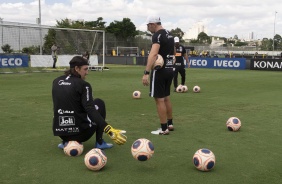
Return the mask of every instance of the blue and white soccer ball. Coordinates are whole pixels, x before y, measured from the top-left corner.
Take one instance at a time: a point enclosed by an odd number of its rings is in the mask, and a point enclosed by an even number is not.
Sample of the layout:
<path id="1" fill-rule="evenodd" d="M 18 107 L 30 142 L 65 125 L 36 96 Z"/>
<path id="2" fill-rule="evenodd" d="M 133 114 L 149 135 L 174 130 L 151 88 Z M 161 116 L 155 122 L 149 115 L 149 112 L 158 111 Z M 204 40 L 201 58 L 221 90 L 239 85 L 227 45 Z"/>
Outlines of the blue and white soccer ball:
<path id="1" fill-rule="evenodd" d="M 132 156 L 137 160 L 141 161 L 145 161 L 150 159 L 153 156 L 154 152 L 154 147 L 151 141 L 147 139 L 143 138 L 139 138 L 141 139 L 138 139 L 132 144 L 131 149 Z"/>
<path id="2" fill-rule="evenodd" d="M 188 87 L 186 85 L 182 85 L 182 92 L 187 92 L 188 91 Z"/>
<path id="3" fill-rule="evenodd" d="M 141 97 L 141 92 L 139 91 L 134 91 L 132 95 L 133 98 L 138 99 Z"/>
<path id="4" fill-rule="evenodd" d="M 159 53 L 156 58 L 156 59 L 153 64 L 152 69 L 157 70 L 158 70 L 163 67 L 164 63 L 164 59 L 163 58 Z"/>
<path id="5" fill-rule="evenodd" d="M 201 171 L 210 171 L 213 167 L 214 169 L 215 163 L 215 157 L 214 153 L 210 150 L 205 148 L 203 148 L 196 151 L 193 157 L 193 163 L 196 168 Z"/>
<path id="6" fill-rule="evenodd" d="M 78 156 L 82 154 L 84 148 L 82 143 L 80 143 L 76 141 L 67 141 L 69 142 L 65 143 L 64 148 L 64 153 L 69 156 Z"/>
<path id="7" fill-rule="evenodd" d="M 181 84 L 177 86 L 176 91 L 178 93 L 182 93 L 183 91 L 183 84 L 182 86 Z"/>
<path id="8" fill-rule="evenodd" d="M 193 92 L 195 93 L 199 93 L 201 89 L 200 88 L 200 87 L 196 85 L 196 86 L 193 87 Z"/>
<path id="9" fill-rule="evenodd" d="M 231 117 L 227 120 L 226 125 L 228 129 L 228 130 L 236 132 L 237 131 L 241 128 L 241 122 L 239 118 L 235 117 Z"/>
<path id="10" fill-rule="evenodd" d="M 106 164 L 107 162 L 107 158 L 104 151 L 100 149 L 96 148 L 94 148 L 91 150 L 85 155 L 84 160 L 86 166 L 89 170 L 98 171 L 102 169 Z"/>

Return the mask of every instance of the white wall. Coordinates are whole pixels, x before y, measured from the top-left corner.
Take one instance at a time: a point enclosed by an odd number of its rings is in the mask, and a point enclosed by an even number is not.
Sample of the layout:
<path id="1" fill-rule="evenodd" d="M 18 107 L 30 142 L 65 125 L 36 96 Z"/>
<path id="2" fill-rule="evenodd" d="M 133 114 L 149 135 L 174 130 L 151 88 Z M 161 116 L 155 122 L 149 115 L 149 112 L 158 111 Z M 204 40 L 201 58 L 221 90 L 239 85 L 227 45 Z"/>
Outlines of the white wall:
<path id="1" fill-rule="evenodd" d="M 52 67 L 53 65 L 53 59 L 51 55 L 30 55 L 30 61 L 31 67 Z M 67 67 L 69 66 L 69 62 L 74 56 L 78 56 L 76 55 L 59 55 L 57 61 L 56 66 L 60 67 L 62 66 Z M 96 55 L 91 55 L 90 58 L 90 66 L 97 66 L 98 64 L 98 56 Z"/>

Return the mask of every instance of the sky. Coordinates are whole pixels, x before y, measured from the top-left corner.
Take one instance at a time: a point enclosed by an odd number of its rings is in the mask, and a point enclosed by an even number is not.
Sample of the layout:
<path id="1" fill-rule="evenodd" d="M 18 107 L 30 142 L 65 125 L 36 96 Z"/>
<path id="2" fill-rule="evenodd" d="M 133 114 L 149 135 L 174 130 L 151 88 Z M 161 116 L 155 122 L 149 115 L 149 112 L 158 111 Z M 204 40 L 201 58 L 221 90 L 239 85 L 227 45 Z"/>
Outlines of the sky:
<path id="1" fill-rule="evenodd" d="M 137 30 L 146 31 L 146 20 L 147 16 L 152 14 L 159 15 L 162 21 L 163 27 L 169 30 L 179 28 L 185 33 L 196 23 L 201 22 L 205 27 L 209 36 L 217 36 L 229 38 L 236 35 L 241 39 L 247 39 L 252 31 L 255 39 L 269 38 L 273 38 L 274 33 L 282 36 L 282 3 L 277 0 L 212 0 L 214 1 L 206 0 L 41 0 L 0 0 L 0 17 L 4 21 L 28 23 L 36 23 L 36 20 L 39 16 L 39 1 L 41 2 L 41 21 L 43 25 L 55 26 L 57 21 L 67 18 L 74 20 L 82 19 L 85 21 L 96 21 L 98 17 L 102 17 L 107 27 L 111 22 L 118 21 L 122 21 L 123 18 L 129 18 L 134 24 Z"/>

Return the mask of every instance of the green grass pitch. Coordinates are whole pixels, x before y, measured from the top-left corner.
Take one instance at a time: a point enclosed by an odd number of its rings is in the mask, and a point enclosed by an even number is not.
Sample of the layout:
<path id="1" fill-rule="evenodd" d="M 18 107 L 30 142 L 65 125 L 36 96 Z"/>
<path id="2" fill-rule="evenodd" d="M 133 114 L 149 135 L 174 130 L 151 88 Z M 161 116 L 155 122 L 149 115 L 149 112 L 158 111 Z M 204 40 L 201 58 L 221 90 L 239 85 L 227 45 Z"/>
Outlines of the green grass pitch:
<path id="1" fill-rule="evenodd" d="M 281 72 L 246 71 L 215 69 L 187 69 L 187 79 L 188 93 L 171 93 L 173 108 L 175 131 L 166 136 L 153 135 L 149 132 L 158 128 L 159 124 L 154 100 L 148 96 L 149 87 L 142 86 L 143 66 L 125 66 L 109 65 L 110 70 L 102 72 L 90 71 L 87 80 L 93 87 L 93 96 L 101 98 L 106 102 L 107 114 L 107 122 L 116 128 L 126 130 L 128 139 L 126 144 L 122 146 L 114 145 L 114 148 L 105 151 L 108 161 L 104 169 L 99 172 L 89 171 L 84 164 L 84 155 L 94 146 L 95 136 L 84 144 L 84 151 L 81 156 L 72 158 L 65 155 L 57 146 L 60 140 L 52 135 L 52 109 L 51 88 L 53 79 L 64 72 L 13 74 L 0 74 L 0 80 L 0 121 L 1 125 L 0 134 L 1 141 L 0 172 L 0 183 L 20 183 L 24 184 L 49 183 L 87 183 L 135 184 L 154 183 L 186 183 L 233 184 L 244 183 L 249 184 L 280 183 L 282 178 L 282 141 L 281 137 L 282 81 Z M 155 152 L 152 158 L 145 162 L 140 162 L 132 158 L 130 149 L 133 142 L 139 138 L 146 138 L 152 141 L 155 147 Z M 216 159 L 215 167 L 209 172 L 198 171 L 193 165 L 192 158 L 195 152 L 201 148 L 208 148 L 214 152 Z M 242 126 L 239 132 L 229 132 L 225 124 L 227 119 L 232 116 L 240 118 Z M 141 91 L 141 99 L 132 99 L 132 93 L 136 90 Z M 192 87 L 198 84 L 201 88 L 201 93 L 192 93 Z M 104 140 L 111 142 L 106 134 Z"/>

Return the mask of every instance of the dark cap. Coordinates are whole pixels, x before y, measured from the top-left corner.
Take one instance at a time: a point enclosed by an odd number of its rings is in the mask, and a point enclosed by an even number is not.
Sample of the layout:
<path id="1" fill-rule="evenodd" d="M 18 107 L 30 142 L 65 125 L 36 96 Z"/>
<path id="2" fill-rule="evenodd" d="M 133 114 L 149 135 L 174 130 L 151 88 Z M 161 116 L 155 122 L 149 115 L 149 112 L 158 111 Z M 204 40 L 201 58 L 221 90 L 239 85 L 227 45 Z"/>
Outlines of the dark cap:
<path id="1" fill-rule="evenodd" d="M 88 61 L 82 57 L 80 56 L 74 56 L 69 63 L 70 64 L 70 68 L 75 68 L 73 67 L 78 66 L 89 65 Z"/>

